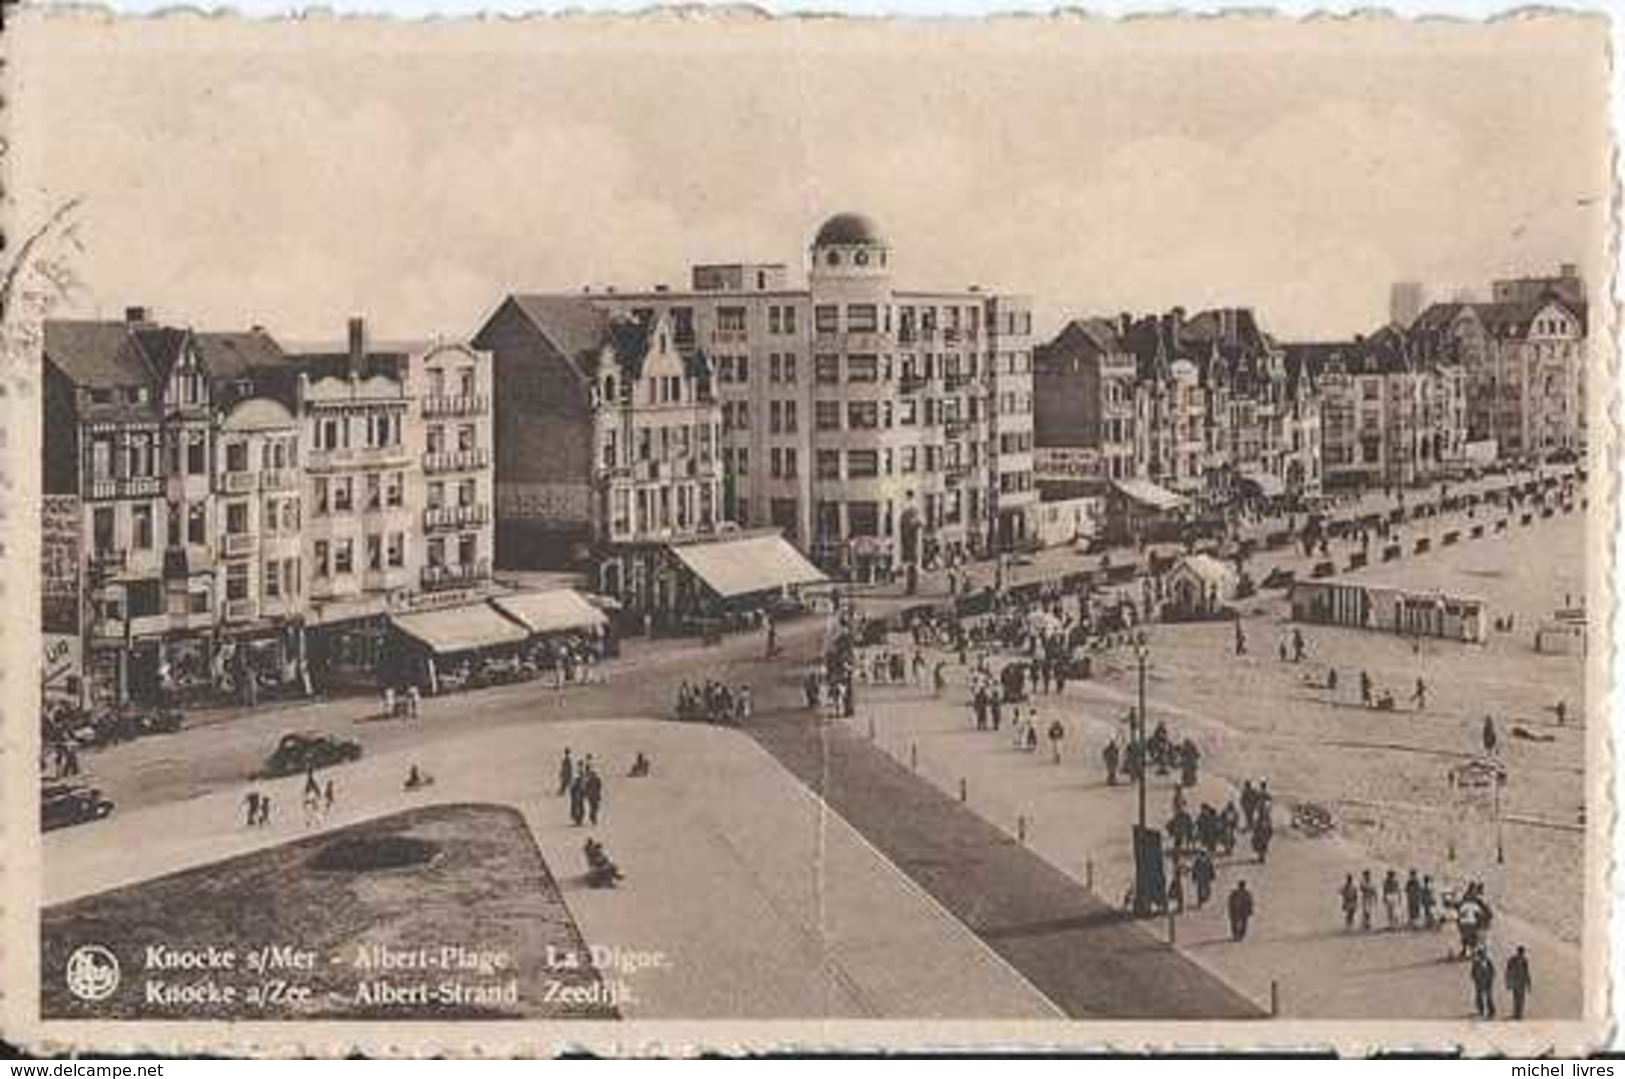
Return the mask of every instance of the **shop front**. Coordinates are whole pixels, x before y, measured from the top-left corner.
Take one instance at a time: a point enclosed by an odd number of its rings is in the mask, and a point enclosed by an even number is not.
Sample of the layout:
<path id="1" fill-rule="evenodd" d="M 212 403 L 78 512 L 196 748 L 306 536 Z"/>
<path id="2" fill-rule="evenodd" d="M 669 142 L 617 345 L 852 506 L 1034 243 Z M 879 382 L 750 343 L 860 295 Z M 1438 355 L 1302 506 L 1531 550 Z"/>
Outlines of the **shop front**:
<path id="1" fill-rule="evenodd" d="M 531 637 L 526 628 L 484 601 L 476 604 L 390 616 L 387 671 L 380 670 L 380 681 L 387 686 L 422 685 L 431 696 L 465 686 L 486 664 L 512 661 Z"/>

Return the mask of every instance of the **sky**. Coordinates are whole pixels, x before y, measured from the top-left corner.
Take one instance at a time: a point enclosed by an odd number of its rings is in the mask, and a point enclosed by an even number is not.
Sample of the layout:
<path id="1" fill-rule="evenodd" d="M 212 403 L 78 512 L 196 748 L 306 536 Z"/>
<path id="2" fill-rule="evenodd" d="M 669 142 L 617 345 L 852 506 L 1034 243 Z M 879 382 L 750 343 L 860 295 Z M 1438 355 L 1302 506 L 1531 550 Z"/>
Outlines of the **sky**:
<path id="1" fill-rule="evenodd" d="M 999 289 L 1032 295 L 1044 330 L 1073 315 L 1231 304 L 1254 306 L 1271 332 L 1289 341 L 1367 332 L 1385 321 L 1391 281 L 1422 280 L 1433 297 L 1574 261 L 1600 283 L 1608 194 L 1606 27 L 1599 18 L 1519 18 L 1486 25 L 1389 21 L 1004 19 L 995 23 L 663 18 L 635 23 L 590 19 L 378 24 L 332 18 L 261 24 L 191 16 L 125 21 L 34 13 L 24 20 L 9 94 L 21 220 L 80 196 L 74 265 L 83 287 L 59 313 L 110 316 L 141 303 L 169 321 L 214 329 L 260 323 L 291 339 L 341 336 L 346 317 L 363 313 L 380 336 L 469 336 L 506 292 L 683 284 L 693 261 L 787 261 L 798 276 L 818 222 L 840 209 L 868 212 L 888 235 L 899 286 Z"/>

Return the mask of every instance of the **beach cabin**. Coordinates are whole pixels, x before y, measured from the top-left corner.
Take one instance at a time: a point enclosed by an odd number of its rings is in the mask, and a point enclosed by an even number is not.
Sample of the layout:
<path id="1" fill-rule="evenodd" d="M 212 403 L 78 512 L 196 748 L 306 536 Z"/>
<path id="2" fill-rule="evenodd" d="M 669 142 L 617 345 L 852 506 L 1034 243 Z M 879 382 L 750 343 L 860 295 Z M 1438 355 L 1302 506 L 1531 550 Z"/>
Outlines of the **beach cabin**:
<path id="1" fill-rule="evenodd" d="M 1175 620 L 1189 620 L 1209 618 L 1221 613 L 1226 603 L 1235 597 L 1238 575 L 1229 563 L 1207 554 L 1195 554 L 1180 558 L 1168 572 L 1164 581 L 1167 598 L 1163 608 L 1163 618 Z"/>

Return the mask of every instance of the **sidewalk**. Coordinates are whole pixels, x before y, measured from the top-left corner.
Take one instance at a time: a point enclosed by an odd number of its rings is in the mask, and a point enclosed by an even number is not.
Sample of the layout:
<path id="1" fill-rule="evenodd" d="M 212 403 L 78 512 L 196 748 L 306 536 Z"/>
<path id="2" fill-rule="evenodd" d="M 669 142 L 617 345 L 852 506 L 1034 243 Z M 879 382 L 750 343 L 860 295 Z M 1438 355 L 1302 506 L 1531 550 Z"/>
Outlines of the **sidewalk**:
<path id="1" fill-rule="evenodd" d="M 824 1019 L 829 1018 L 1051 1018 L 1056 1012 L 1040 993 L 875 852 L 867 842 L 739 732 L 704 725 L 629 721 L 567 722 L 487 733 L 384 754 L 323 773 L 337 782 L 337 809 L 313 827 L 306 827 L 300 805 L 302 775 L 253 785 L 275 797 L 271 826 L 252 830 L 242 826 L 244 783 L 196 799 L 114 814 L 106 820 L 50 833 L 44 838 L 42 902 L 51 905 L 427 804 L 469 802 L 513 805 L 522 812 L 588 945 L 666 955 L 666 966 L 625 977 L 637 997 L 621 1009 L 628 1018 Z M 594 753 L 608 784 L 604 819 L 592 831 L 627 875 L 622 888 L 597 892 L 581 884 L 583 828 L 570 827 L 565 802 L 556 795 L 556 765 L 567 744 L 579 755 Z M 400 785 L 411 763 L 435 777 L 434 786 L 410 793 Z M 654 772 L 646 779 L 625 779 L 626 766 L 638 750 L 649 754 Z"/>
<path id="2" fill-rule="evenodd" d="M 1194 890 L 1187 881 L 1187 913 L 1176 920 L 1175 939 L 1179 950 L 1263 1008 L 1275 982 L 1281 1015 L 1299 1018 L 1459 1019 L 1472 1014 L 1466 965 L 1448 959 L 1456 944 L 1455 930 L 1345 933 L 1335 893 L 1345 874 L 1370 867 L 1378 882 L 1385 867 L 1340 837 L 1307 838 L 1290 829 L 1290 808 L 1278 801 L 1276 835 L 1267 866 L 1254 865 L 1250 858 L 1220 859 L 1213 897 L 1205 910 L 1194 911 Z M 944 701 L 934 700 L 926 689 L 867 687 L 859 694 L 861 713 L 847 728 L 866 739 L 872 722 L 876 746 L 955 799 L 963 781 L 968 807 L 1011 837 L 1024 833 L 1026 845 L 1060 871 L 1087 885 L 1106 903 L 1118 904 L 1133 879 L 1129 837 L 1137 803 L 1132 786 L 1106 787 L 1099 752 L 1109 735 L 1118 733 L 1129 696 L 1110 687 L 1072 684 L 1064 698 L 1038 697 L 1040 748 L 1035 754 L 1014 750 L 1008 725 L 998 734 L 975 731 L 963 684 L 953 683 Z M 1514 942 L 1527 945 L 1537 973 L 1538 994 L 1531 997 L 1531 1018 L 1579 1017 L 1583 1006 L 1578 949 L 1527 923 L 1501 912 L 1491 942 L 1499 963 Z M 1245 879 L 1256 897 L 1257 913 L 1245 943 L 1230 942 L 1223 900 L 1237 879 Z M 1235 792 L 1221 776 L 1225 754 L 1208 750 L 1199 787 L 1187 794 L 1193 807 L 1206 800 L 1220 805 Z M 1169 812 L 1173 779 L 1153 776 L 1148 804 L 1151 824 L 1159 829 Z M 1043 732 L 1057 715 L 1068 728 L 1061 765 L 1053 765 Z M 1173 711 L 1152 696 L 1153 717 Z M 1168 921 L 1158 918 L 1153 928 L 1167 940 Z"/>

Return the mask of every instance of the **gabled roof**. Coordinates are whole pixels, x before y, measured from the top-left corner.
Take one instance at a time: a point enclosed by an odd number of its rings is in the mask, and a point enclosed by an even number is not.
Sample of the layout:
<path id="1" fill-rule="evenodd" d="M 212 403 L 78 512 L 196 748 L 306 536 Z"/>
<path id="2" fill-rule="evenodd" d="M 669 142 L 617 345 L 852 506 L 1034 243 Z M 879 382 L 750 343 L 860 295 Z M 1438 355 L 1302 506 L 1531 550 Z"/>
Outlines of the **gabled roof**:
<path id="1" fill-rule="evenodd" d="M 130 333 L 128 324 L 121 321 L 81 320 L 47 320 L 44 325 L 44 351 L 46 358 L 74 383 L 88 387 L 138 386 L 150 384 L 153 374 L 142 351 Z"/>
<path id="2" fill-rule="evenodd" d="M 149 368 L 159 380 L 167 379 L 181 356 L 191 331 L 173 327 L 143 325 L 132 329 L 133 334 L 148 363 Z"/>
<path id="3" fill-rule="evenodd" d="M 514 294 L 508 299 L 525 319 L 535 327 L 560 356 L 569 361 L 585 374 L 590 374 L 596 363 L 596 356 L 606 341 L 610 317 L 589 299 L 577 296 Z"/>
<path id="4" fill-rule="evenodd" d="M 259 370 L 278 370 L 288 366 L 288 358 L 278 343 L 261 329 L 243 332 L 201 332 L 194 334 L 193 341 L 201 359 L 211 378 L 221 380 L 240 378 Z"/>

